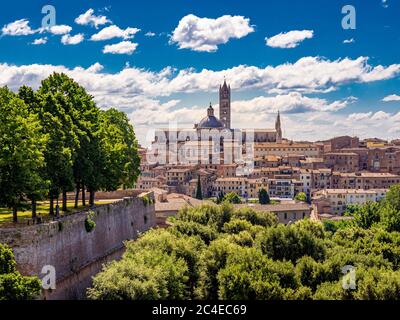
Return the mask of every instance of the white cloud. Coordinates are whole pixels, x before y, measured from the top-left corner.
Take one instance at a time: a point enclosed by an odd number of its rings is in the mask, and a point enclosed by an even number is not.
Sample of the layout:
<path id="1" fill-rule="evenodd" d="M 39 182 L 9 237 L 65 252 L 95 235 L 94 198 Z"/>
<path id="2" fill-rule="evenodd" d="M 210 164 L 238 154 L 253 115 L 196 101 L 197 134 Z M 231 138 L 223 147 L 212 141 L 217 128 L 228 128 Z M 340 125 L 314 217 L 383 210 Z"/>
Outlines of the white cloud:
<path id="1" fill-rule="evenodd" d="M 146 33 L 145 36 L 148 37 L 154 37 L 156 34 L 153 32 L 150 31 Z"/>
<path id="2" fill-rule="evenodd" d="M 71 27 L 67 25 L 56 25 L 51 27 L 50 27 L 49 31 L 53 34 L 58 35 L 62 35 L 70 33 L 72 31 L 72 27 Z"/>
<path id="3" fill-rule="evenodd" d="M 42 45 L 47 43 L 48 39 L 47 37 L 42 37 L 44 38 L 39 38 L 34 40 L 32 43 L 34 45 Z"/>
<path id="4" fill-rule="evenodd" d="M 79 24 L 80 25 L 91 25 L 95 27 L 96 29 L 101 25 L 107 24 L 108 23 L 112 23 L 107 17 L 102 15 L 98 16 L 95 15 L 93 9 L 89 9 L 89 10 L 79 16 L 75 19 L 75 23 Z"/>
<path id="5" fill-rule="evenodd" d="M 3 79 L 8 79 L 9 85 L 20 84 L 19 79 L 35 79 L 39 82 L 48 74 L 47 70 L 61 70 L 65 73 L 70 74 L 90 90 L 106 90 L 117 91 L 122 94 L 148 95 L 154 97 L 168 96 L 179 93 L 208 92 L 215 92 L 226 75 L 233 91 L 262 90 L 266 92 L 277 92 L 282 95 L 292 92 L 307 93 L 323 92 L 335 89 L 346 84 L 357 83 L 363 83 L 393 78 L 400 74 L 400 65 L 380 66 L 373 66 L 368 64 L 368 58 L 362 57 L 353 60 L 348 58 L 332 61 L 316 57 L 305 57 L 292 64 L 288 63 L 272 67 L 260 68 L 256 66 L 246 66 L 242 65 L 227 69 L 216 71 L 205 69 L 198 71 L 191 69 L 175 70 L 169 66 L 159 71 L 153 71 L 132 67 L 127 67 L 116 73 L 93 73 L 81 68 L 79 73 L 61 66 L 39 65 L 15 66 L 0 64 L 0 87 Z M 126 44 L 110 48 L 106 51 L 124 51 L 129 52 L 137 47 L 127 40 Z"/>
<path id="6" fill-rule="evenodd" d="M 386 102 L 399 101 L 400 101 L 400 96 L 395 94 L 391 94 L 393 95 L 389 95 L 382 99 L 382 101 Z"/>
<path id="7" fill-rule="evenodd" d="M 279 111 L 287 113 L 301 113 L 315 111 L 334 112 L 347 107 L 351 103 L 357 99 L 352 97 L 343 100 L 339 100 L 329 103 L 327 100 L 319 98 L 312 98 L 305 96 L 297 92 L 292 92 L 287 94 L 268 97 L 263 96 L 254 98 L 250 100 L 236 101 L 232 102 L 232 106 L 239 114 L 252 112 L 257 113 L 276 113 Z"/>
<path id="8" fill-rule="evenodd" d="M 346 39 L 342 42 L 345 44 L 350 44 L 355 42 L 354 38 L 350 38 L 352 39 Z"/>
<path id="9" fill-rule="evenodd" d="M 170 39 L 171 43 L 177 43 L 180 49 L 190 49 L 194 51 L 213 52 L 218 51 L 218 45 L 227 43 L 232 38 L 239 39 L 246 36 L 250 33 L 254 32 L 254 28 L 249 25 L 250 21 L 249 19 L 242 16 L 235 16 L 225 15 L 216 19 L 202 18 L 189 14 L 182 18 L 174 31 Z"/>
<path id="10" fill-rule="evenodd" d="M 369 112 L 365 113 L 354 113 L 349 115 L 347 119 L 351 121 L 359 121 L 367 119 L 370 119 L 373 113 L 372 112 Z"/>
<path id="11" fill-rule="evenodd" d="M 329 86 L 361 81 L 364 75 L 374 71 L 374 67 L 366 65 L 364 60 L 356 61 L 352 60 L 331 62 L 317 59 L 312 69 L 300 67 L 296 63 L 262 69 L 252 66 L 242 66 L 217 72 L 209 70 L 198 72 L 191 70 L 177 71 L 169 67 L 156 72 L 128 66 L 116 73 L 104 72 L 102 64 L 96 63 L 87 68 L 77 67 L 71 69 L 64 66 L 34 64 L 18 66 L 0 63 L 0 86 L 8 85 L 13 91 L 25 84 L 37 89 L 42 80 L 54 72 L 62 72 L 73 78 L 88 90 L 100 107 L 114 106 L 127 113 L 140 134 L 141 143 L 145 140 L 147 130 L 175 120 L 190 127 L 205 116 L 207 105 L 192 105 L 177 101 L 184 99 L 186 94 L 193 92 L 203 92 L 217 101 L 217 90 L 225 74 L 229 75 L 228 80 L 235 91 L 241 89 L 240 84 L 246 89 L 270 89 L 275 87 L 283 80 L 291 77 L 300 78 L 301 71 L 305 82 L 300 85 L 308 89 L 323 88 L 327 86 L 325 81 L 329 81 Z M 363 137 L 374 136 L 386 138 L 390 136 L 399 136 L 400 132 L 395 130 L 400 123 L 400 113 L 394 115 L 381 111 L 347 115 L 346 110 L 355 98 L 351 97 L 341 100 L 331 101 L 318 97 L 309 97 L 295 91 L 274 96 L 261 96 L 245 100 L 232 100 L 233 111 L 232 118 L 234 127 L 256 127 L 263 128 L 274 127 L 275 113 L 279 110 L 283 111 L 282 119 L 285 136 L 295 139 L 305 139 L 316 140 L 344 134 L 356 134 Z M 323 69 L 324 73 L 310 75 L 314 69 Z M 299 89 L 297 80 L 293 83 L 294 88 Z M 385 72 L 386 68 L 382 67 L 379 72 Z M 341 76 L 332 79 L 332 74 Z M 218 106 L 214 106 L 218 115 Z M 309 76 L 314 79 L 310 83 Z M 351 77 L 342 76 L 346 74 Z M 359 67 L 360 62 L 363 67 Z"/>
<path id="12" fill-rule="evenodd" d="M 313 30 L 295 30 L 284 33 L 279 33 L 279 34 L 269 38 L 265 38 L 266 42 L 267 45 L 271 47 L 278 48 L 295 48 L 302 42 L 306 39 L 310 39 L 313 38 L 314 32 Z"/>
<path id="13" fill-rule="evenodd" d="M 371 120 L 377 121 L 384 120 L 388 119 L 390 116 L 391 115 L 383 111 L 379 111 L 375 113 L 371 116 Z"/>
<path id="14" fill-rule="evenodd" d="M 130 28 L 130 27 L 124 30 L 119 28 L 118 26 L 113 25 L 103 29 L 99 32 L 96 34 L 92 35 L 91 40 L 96 41 L 100 41 L 107 40 L 115 38 L 122 38 L 126 40 L 128 39 L 132 39 L 136 33 L 137 33 L 141 30 L 137 28 Z"/>
<path id="15" fill-rule="evenodd" d="M 129 41 L 124 41 L 119 43 L 111 45 L 106 45 L 103 50 L 103 53 L 120 54 L 126 54 L 131 55 L 136 49 L 138 45 L 137 43 L 133 43 Z"/>
<path id="16" fill-rule="evenodd" d="M 8 24 L 3 26 L 2 31 L 3 35 L 14 36 L 24 36 L 33 34 L 37 32 L 37 30 L 33 30 L 29 25 L 29 20 L 25 19 L 21 19 Z"/>
<path id="17" fill-rule="evenodd" d="M 68 34 L 62 36 L 61 41 L 64 45 L 76 45 L 80 43 L 84 40 L 84 36 L 83 34 L 79 34 L 72 36 Z"/>

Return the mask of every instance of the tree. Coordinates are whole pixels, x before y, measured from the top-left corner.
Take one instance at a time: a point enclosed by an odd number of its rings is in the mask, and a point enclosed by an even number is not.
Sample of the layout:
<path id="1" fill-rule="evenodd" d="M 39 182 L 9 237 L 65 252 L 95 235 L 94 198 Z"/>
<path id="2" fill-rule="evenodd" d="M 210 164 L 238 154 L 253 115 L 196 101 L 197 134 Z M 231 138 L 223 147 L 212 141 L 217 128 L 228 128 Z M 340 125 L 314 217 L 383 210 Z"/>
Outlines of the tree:
<path id="1" fill-rule="evenodd" d="M 303 192 L 298 193 L 295 197 L 295 200 L 302 202 L 307 202 L 307 195 Z"/>
<path id="2" fill-rule="evenodd" d="M 380 206 L 378 203 L 374 202 L 367 202 L 365 205 L 356 207 L 356 208 L 353 213 L 354 221 L 358 226 L 365 229 L 369 229 L 373 224 L 378 223 L 379 223 L 380 219 L 381 219 L 379 210 Z"/>
<path id="3" fill-rule="evenodd" d="M 46 164 L 43 156 L 43 163 L 38 170 L 41 179 L 37 180 L 37 184 L 32 186 L 32 189 L 27 194 L 27 196 L 31 201 L 32 219 L 36 219 L 37 215 L 36 213 L 37 201 L 45 199 L 48 194 L 48 192 L 50 181 L 46 180 Z M 40 100 L 37 94 L 33 90 L 33 89 L 27 86 L 21 86 L 18 92 L 18 97 L 24 101 L 29 111 L 33 115 L 39 115 L 40 109 Z M 47 143 L 48 136 L 43 134 L 42 130 L 38 130 L 41 132 L 39 134 L 43 136 L 43 141 Z M 45 144 L 44 142 L 43 151 L 45 148 Z"/>
<path id="4" fill-rule="evenodd" d="M 224 198 L 224 193 L 221 191 L 220 193 L 219 191 L 216 201 L 217 204 L 221 204 L 223 202 Z"/>
<path id="5" fill-rule="evenodd" d="M 382 201 L 380 209 L 381 224 L 385 227 L 386 230 L 391 231 L 400 231 L 400 185 L 392 186 L 386 195 L 385 199 Z"/>
<path id="6" fill-rule="evenodd" d="M 302 220 L 290 225 L 278 224 L 271 214 L 256 211 L 251 208 L 243 208 L 236 210 L 228 202 L 221 205 L 203 205 L 196 208 L 188 207 L 181 210 L 170 228 L 154 230 L 144 235 L 138 240 L 129 242 L 124 257 L 119 261 L 105 267 L 103 271 L 95 277 L 94 287 L 88 291 L 90 297 L 96 299 L 233 299 L 243 300 L 266 299 L 292 300 L 297 299 L 400 299 L 400 233 L 386 231 L 377 224 L 367 230 L 353 224 L 344 226 L 332 232 L 325 229 L 322 223 L 309 220 Z M 343 267 L 349 265 L 356 267 L 356 290 L 345 290 L 342 285 Z"/>
<path id="7" fill-rule="evenodd" d="M 16 264 L 13 252 L 10 248 L 0 243 L 0 300 L 27 300 L 32 299 L 39 294 L 41 289 L 41 285 L 40 280 L 36 277 L 26 277 L 22 276 L 16 269 Z"/>
<path id="8" fill-rule="evenodd" d="M 227 202 L 233 204 L 239 204 L 241 203 L 241 199 L 235 192 L 231 192 L 231 193 L 226 194 L 223 199 L 224 202 Z"/>
<path id="9" fill-rule="evenodd" d="M 201 182 L 200 175 L 198 175 L 198 178 L 196 192 L 196 199 L 201 200 L 203 200 L 203 196 L 202 191 Z"/>
<path id="10" fill-rule="evenodd" d="M 258 193 L 259 203 L 263 205 L 271 204 L 270 203 L 270 198 L 268 192 L 263 188 L 261 188 Z"/>
<path id="11" fill-rule="evenodd" d="M 87 187 L 91 193 L 90 204 L 93 205 L 94 197 L 94 192 L 102 185 L 104 169 L 105 170 L 103 150 L 101 148 L 99 132 L 99 117 L 100 111 L 95 104 L 92 97 L 87 93 L 85 89 L 65 74 L 54 73 L 42 82 L 39 94 L 47 98 L 54 98 L 59 109 L 50 111 L 61 123 L 60 129 L 64 135 L 59 141 L 64 149 L 67 149 L 69 153 L 68 158 L 63 159 L 67 166 L 64 171 L 58 190 L 54 190 L 62 193 L 62 210 L 67 211 L 67 199 L 66 195 L 67 191 L 71 191 L 75 184 L 76 198 L 75 206 L 77 206 L 77 198 L 82 187 L 82 199 L 83 205 L 86 205 L 85 200 L 85 188 Z"/>
<path id="12" fill-rule="evenodd" d="M 36 192 L 41 193 L 41 187 L 45 183 L 40 173 L 44 159 L 43 155 L 45 142 L 45 137 L 40 133 L 41 126 L 36 116 L 30 113 L 25 103 L 7 88 L 0 88 L 0 203 L 12 209 L 13 213 L 13 221 L 17 223 L 17 211 L 26 203 L 26 199 L 31 196 Z"/>
<path id="13" fill-rule="evenodd" d="M 105 155 L 105 169 L 102 189 L 109 191 L 117 190 L 120 187 L 127 188 L 134 187 L 140 172 L 139 168 L 140 162 L 140 158 L 138 152 L 138 144 L 134 134 L 134 130 L 125 113 L 112 108 L 106 111 L 101 111 L 100 118 L 100 133 L 102 147 Z"/>

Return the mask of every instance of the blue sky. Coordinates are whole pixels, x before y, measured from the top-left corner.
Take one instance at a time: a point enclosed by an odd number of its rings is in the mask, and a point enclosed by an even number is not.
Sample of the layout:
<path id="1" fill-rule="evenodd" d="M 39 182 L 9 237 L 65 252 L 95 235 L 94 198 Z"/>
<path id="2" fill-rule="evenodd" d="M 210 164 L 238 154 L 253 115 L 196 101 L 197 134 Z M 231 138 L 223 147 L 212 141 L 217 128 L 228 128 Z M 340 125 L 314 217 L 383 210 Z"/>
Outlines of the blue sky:
<path id="1" fill-rule="evenodd" d="M 270 127 L 278 109 L 283 113 L 284 134 L 289 138 L 316 139 L 341 134 L 355 134 L 362 136 L 399 137 L 400 109 L 400 0 L 336 1 L 298 1 L 288 0 L 274 1 L 244 0 L 106 1 L 72 1 L 17 1 L 3 3 L 0 24 L 3 28 L 0 40 L 0 85 L 8 85 L 15 90 L 24 82 L 36 88 L 44 76 L 54 70 L 67 72 L 88 89 L 101 107 L 115 106 L 127 112 L 131 118 L 141 142 L 145 145 L 149 129 L 175 121 L 185 127 L 201 120 L 210 101 L 218 107 L 217 89 L 224 76 L 232 84 L 234 105 L 233 124 L 239 127 Z M 42 6 L 52 4 L 56 10 L 56 25 L 67 27 L 67 32 L 55 34 L 47 30 L 41 30 Z M 356 10 L 356 30 L 342 29 L 342 6 L 352 4 Z M 114 26 L 112 39 L 92 41 L 92 36 L 111 26 Z M 87 17 L 103 20 L 97 27 L 86 21 L 79 23 L 75 19 L 93 9 Z M 293 46 L 288 32 L 297 31 L 300 38 Z M 268 45 L 266 39 L 276 39 L 278 45 Z M 25 23 L 23 30 L 17 33 L 15 27 Z M 117 36 L 114 28 L 125 34 Z M 201 35 L 193 35 L 200 27 Z M 131 33 L 126 35 L 127 28 L 132 28 Z M 76 39 L 76 44 L 67 42 Z"/>

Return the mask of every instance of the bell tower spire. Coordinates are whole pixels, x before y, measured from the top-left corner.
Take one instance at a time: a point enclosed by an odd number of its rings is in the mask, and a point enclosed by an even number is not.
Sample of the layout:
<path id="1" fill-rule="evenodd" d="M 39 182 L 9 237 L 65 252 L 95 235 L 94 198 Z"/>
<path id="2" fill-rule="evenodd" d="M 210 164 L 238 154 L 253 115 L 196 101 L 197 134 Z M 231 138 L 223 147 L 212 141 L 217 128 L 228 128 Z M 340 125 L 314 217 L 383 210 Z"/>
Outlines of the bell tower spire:
<path id="1" fill-rule="evenodd" d="M 230 85 L 227 85 L 226 80 L 224 77 L 224 82 L 222 86 L 220 86 L 219 91 L 219 117 L 225 128 L 230 129 L 231 129 L 231 90 Z"/>
<path id="2" fill-rule="evenodd" d="M 275 124 L 276 136 L 276 142 L 281 143 L 282 141 L 282 131 L 280 115 L 280 111 L 278 109 L 278 113 Z"/>

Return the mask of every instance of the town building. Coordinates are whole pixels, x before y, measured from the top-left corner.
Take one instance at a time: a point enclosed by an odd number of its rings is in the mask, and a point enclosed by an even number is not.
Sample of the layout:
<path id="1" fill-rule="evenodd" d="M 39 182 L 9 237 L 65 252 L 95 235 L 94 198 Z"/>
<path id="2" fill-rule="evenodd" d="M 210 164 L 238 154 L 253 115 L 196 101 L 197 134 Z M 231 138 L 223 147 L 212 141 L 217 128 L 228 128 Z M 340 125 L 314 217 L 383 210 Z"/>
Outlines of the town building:
<path id="1" fill-rule="evenodd" d="M 368 202 L 376 202 L 382 200 L 385 196 L 388 190 L 386 189 L 372 189 L 368 190 L 362 189 L 324 189 L 316 192 L 313 197 L 313 203 L 316 211 L 318 215 L 328 214 L 341 215 L 345 212 L 347 207 L 350 205 L 362 205 Z"/>

